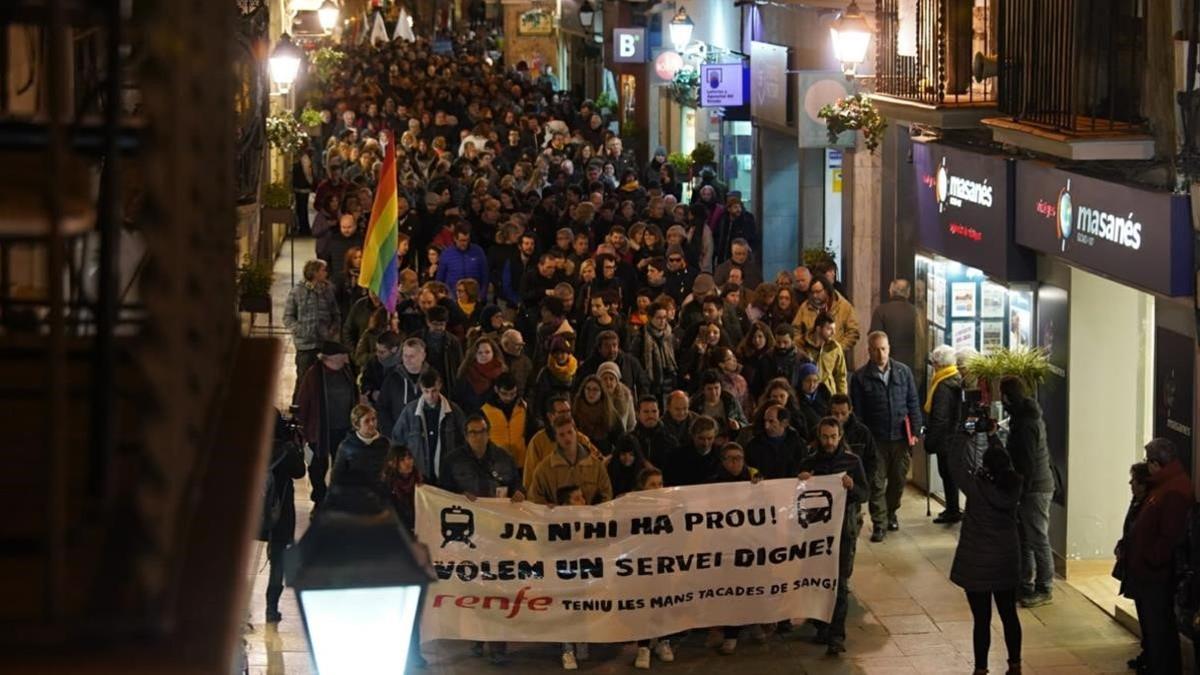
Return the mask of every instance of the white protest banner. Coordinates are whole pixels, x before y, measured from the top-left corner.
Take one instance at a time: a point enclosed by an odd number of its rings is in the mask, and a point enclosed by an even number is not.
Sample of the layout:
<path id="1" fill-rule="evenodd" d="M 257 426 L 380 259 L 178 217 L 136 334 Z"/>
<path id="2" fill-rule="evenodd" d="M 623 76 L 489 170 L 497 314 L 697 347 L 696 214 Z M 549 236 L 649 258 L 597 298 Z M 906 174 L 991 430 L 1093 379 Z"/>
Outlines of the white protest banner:
<path id="1" fill-rule="evenodd" d="M 552 508 L 502 499 L 471 500 L 424 485 L 416 493 L 416 536 L 428 546 L 438 579 L 427 589 L 420 639 L 557 642 L 619 642 L 656 637 L 694 628 L 773 622 L 790 618 L 830 619 L 838 581 L 838 553 L 845 498 L 840 476 L 814 477 L 803 483 L 793 479 L 715 484 L 631 493 L 603 505 Z"/>

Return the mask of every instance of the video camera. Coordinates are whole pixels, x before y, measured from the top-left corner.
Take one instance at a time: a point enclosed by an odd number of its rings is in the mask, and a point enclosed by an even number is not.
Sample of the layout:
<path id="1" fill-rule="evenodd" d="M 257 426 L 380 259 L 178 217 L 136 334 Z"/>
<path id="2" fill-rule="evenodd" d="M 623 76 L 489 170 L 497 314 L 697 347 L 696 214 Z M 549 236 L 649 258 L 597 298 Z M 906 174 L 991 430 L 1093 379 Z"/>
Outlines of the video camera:
<path id="1" fill-rule="evenodd" d="M 997 428 L 997 421 L 990 416 L 989 406 L 983 402 L 981 390 L 966 390 L 964 394 L 963 414 L 961 427 L 964 433 L 969 434 L 983 433 L 991 435 Z"/>

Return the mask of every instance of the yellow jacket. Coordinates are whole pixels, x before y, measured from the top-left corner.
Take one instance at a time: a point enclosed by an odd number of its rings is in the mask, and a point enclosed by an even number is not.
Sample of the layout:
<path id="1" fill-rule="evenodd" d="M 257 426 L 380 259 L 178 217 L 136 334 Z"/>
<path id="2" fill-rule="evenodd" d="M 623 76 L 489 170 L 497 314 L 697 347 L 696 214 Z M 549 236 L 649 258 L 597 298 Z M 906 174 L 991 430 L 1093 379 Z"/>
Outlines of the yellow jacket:
<path id="1" fill-rule="evenodd" d="M 530 500 L 538 504 L 553 504 L 559 487 L 574 485 L 580 488 L 588 504 L 594 504 L 610 501 L 613 497 L 611 482 L 604 462 L 590 454 L 589 449 L 579 446 L 580 459 L 573 464 L 568 463 L 561 452 L 553 451 L 537 466 L 529 489 L 527 493 Z"/>
<path id="2" fill-rule="evenodd" d="M 527 420 L 527 404 L 523 401 L 517 401 L 513 409 L 511 418 L 506 417 L 503 411 L 490 403 L 484 404 L 480 410 L 489 423 L 489 438 L 491 442 L 508 452 L 518 467 L 524 467 L 526 454 L 526 441 L 524 436 Z"/>
<path id="3" fill-rule="evenodd" d="M 848 394 L 848 374 L 844 352 L 841 346 L 834 340 L 828 341 L 821 348 L 815 345 L 806 337 L 803 342 L 804 350 L 817 366 L 820 380 L 832 394 Z"/>
<path id="4" fill-rule="evenodd" d="M 833 291 L 834 295 L 833 301 L 825 311 L 831 315 L 835 322 L 835 331 L 834 340 L 841 346 L 844 353 L 852 353 L 854 348 L 861 336 L 859 323 L 855 315 L 853 306 L 838 291 Z M 808 336 L 812 330 L 819 311 L 812 308 L 809 302 L 804 302 L 800 306 L 793 320 L 793 325 L 799 328 L 801 338 Z"/>
<path id="5" fill-rule="evenodd" d="M 544 429 L 538 431 L 530 440 L 527 447 L 523 467 L 523 481 L 527 494 L 532 483 L 535 470 L 544 459 L 553 453 L 556 447 L 555 442 Z M 577 430 L 577 442 L 590 453 L 595 454 L 594 446 L 588 437 L 582 432 Z"/>

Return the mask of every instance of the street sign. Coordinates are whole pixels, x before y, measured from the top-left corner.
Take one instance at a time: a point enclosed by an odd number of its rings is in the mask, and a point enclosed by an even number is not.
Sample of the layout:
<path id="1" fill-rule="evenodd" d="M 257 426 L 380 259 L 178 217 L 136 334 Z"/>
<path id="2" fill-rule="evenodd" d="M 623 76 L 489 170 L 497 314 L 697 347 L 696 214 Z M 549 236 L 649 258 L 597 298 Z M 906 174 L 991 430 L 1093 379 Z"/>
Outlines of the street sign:
<path id="1" fill-rule="evenodd" d="M 733 107 L 745 105 L 747 97 L 748 81 L 741 63 L 723 64 L 710 64 L 706 63 L 701 65 L 701 80 L 700 103 L 702 107 Z"/>
<path id="2" fill-rule="evenodd" d="M 646 59 L 645 28 L 613 28 L 613 61 L 617 63 L 644 63 Z"/>

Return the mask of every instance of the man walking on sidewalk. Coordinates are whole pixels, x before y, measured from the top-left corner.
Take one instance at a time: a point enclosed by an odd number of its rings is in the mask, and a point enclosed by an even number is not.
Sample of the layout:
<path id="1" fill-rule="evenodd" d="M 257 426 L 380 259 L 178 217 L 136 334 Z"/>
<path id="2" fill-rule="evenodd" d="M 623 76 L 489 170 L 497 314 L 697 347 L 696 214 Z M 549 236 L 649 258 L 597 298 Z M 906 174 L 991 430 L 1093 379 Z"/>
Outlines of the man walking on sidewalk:
<path id="1" fill-rule="evenodd" d="M 869 362 L 855 372 L 849 391 L 854 409 L 873 435 L 878 453 L 875 475 L 871 477 L 870 515 L 873 523 L 872 542 L 882 542 L 888 531 L 899 530 L 897 515 L 911 459 L 911 438 L 922 426 L 922 416 L 912 373 L 908 366 L 890 358 L 890 345 L 887 333 L 876 331 L 868 335 Z"/>

